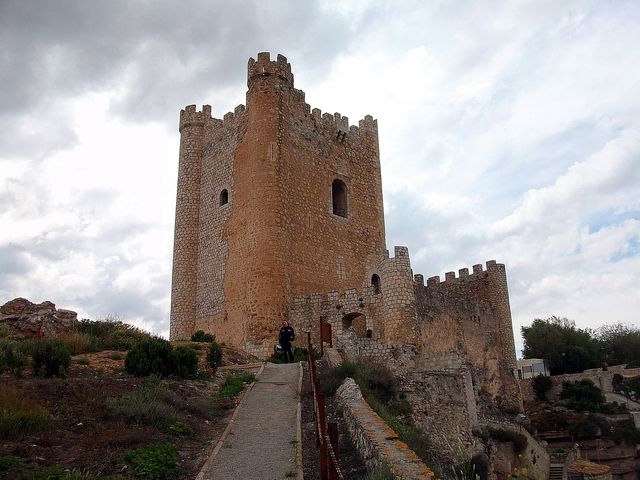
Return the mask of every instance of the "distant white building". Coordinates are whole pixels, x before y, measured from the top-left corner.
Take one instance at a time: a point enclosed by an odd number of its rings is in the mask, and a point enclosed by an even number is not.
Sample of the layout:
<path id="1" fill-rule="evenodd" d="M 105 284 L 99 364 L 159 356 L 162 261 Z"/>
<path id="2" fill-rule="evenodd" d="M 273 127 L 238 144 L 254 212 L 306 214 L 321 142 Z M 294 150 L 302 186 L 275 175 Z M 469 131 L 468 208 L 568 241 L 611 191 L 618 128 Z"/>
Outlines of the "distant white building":
<path id="1" fill-rule="evenodd" d="M 547 368 L 544 359 L 525 359 L 521 360 L 518 360 L 517 363 L 519 378 L 522 379 L 532 378 L 538 375 L 545 375 L 550 376 L 550 373 Z"/>

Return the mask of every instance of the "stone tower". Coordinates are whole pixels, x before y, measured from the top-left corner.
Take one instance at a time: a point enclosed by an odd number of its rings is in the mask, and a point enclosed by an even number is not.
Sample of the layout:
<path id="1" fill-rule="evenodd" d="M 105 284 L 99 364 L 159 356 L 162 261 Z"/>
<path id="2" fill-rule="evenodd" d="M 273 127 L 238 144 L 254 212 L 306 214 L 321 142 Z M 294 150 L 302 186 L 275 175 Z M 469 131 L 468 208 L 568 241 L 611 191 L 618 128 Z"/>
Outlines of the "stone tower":
<path id="1" fill-rule="evenodd" d="M 284 55 L 271 62 L 269 53 L 259 53 L 257 60 L 249 59 L 246 107 L 241 105 L 222 119 L 212 118 L 210 105 L 199 110 L 189 105 L 180 114 L 180 147 L 171 304 L 171 339 L 188 337 L 197 330 L 214 333 L 218 340 L 240 346 L 260 356 L 265 356 L 273 344 L 282 320 L 290 318 L 295 296 L 352 288 L 368 288 L 380 280 L 382 260 L 389 256 L 386 250 L 377 122 L 368 115 L 357 126 L 350 126 L 347 117 L 322 113 L 306 104 L 303 92 L 295 88 L 291 67 Z"/>

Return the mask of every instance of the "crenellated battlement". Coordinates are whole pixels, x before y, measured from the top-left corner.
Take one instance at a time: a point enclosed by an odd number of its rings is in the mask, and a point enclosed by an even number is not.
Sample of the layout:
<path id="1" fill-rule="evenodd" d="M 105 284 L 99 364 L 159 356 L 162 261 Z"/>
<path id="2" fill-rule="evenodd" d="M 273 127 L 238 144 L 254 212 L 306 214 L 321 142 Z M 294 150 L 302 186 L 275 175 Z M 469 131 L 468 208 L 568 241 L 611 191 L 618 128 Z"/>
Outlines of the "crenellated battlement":
<path id="1" fill-rule="evenodd" d="M 192 126 L 203 126 L 207 120 L 211 119 L 211 105 L 203 105 L 202 111 L 196 111 L 196 105 L 188 105 L 180 112 L 179 127 L 179 131 L 181 134 L 184 128 Z"/>
<path id="2" fill-rule="evenodd" d="M 458 283 L 485 277 L 495 272 L 499 272 L 504 273 L 506 267 L 502 264 L 498 264 L 495 260 L 486 261 L 486 270 L 484 270 L 482 264 L 473 265 L 472 269 L 472 273 L 470 273 L 468 268 L 459 269 L 457 277 L 455 272 L 446 272 L 444 281 L 441 281 L 440 276 L 433 276 L 428 278 L 426 287 L 432 287 L 441 284 L 447 284 Z M 414 275 L 414 282 L 424 287 L 424 278 L 422 274 Z"/>
<path id="3" fill-rule="evenodd" d="M 277 55 L 277 61 L 270 61 L 270 52 L 262 52 L 257 55 L 257 60 L 250 58 L 248 62 L 248 85 L 250 88 L 255 79 L 274 75 L 287 82 L 291 88 L 294 84 L 294 77 L 291 70 L 291 66 L 288 62 L 286 57 L 280 54 Z"/>
<path id="4" fill-rule="evenodd" d="M 311 116 L 316 122 L 324 127 L 333 129 L 344 134 L 348 134 L 354 136 L 358 136 L 360 132 L 367 133 L 377 133 L 377 121 L 370 115 L 366 115 L 364 119 L 359 120 L 358 126 L 354 125 L 349 125 L 349 121 L 348 117 L 344 116 L 337 112 L 333 114 L 327 113 L 322 113 L 321 109 L 313 108 L 311 111 Z"/>

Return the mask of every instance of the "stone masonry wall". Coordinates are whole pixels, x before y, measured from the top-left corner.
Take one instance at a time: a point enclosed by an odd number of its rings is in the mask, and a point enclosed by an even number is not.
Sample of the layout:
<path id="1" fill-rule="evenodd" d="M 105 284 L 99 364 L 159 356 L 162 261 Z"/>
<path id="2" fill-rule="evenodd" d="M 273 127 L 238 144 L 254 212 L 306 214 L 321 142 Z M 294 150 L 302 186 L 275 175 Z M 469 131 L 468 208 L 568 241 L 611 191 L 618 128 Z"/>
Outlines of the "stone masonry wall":
<path id="1" fill-rule="evenodd" d="M 422 480 L 435 477 L 433 473 L 406 444 L 400 441 L 397 434 L 374 412 L 364 400 L 358 387 L 353 380 L 348 378 L 335 394 L 343 408 L 343 418 L 358 450 L 362 455 L 369 468 L 374 468 L 379 465 L 386 464 L 393 470 L 393 478 L 407 480 Z"/>
<path id="2" fill-rule="evenodd" d="M 493 403 L 503 408 L 520 407 L 520 395 L 516 372 L 516 361 L 505 269 L 503 265 L 489 260 L 486 271 L 479 265 L 475 265 L 471 274 L 465 269 L 461 269 L 457 278 L 453 272 L 448 272 L 443 282 L 437 277 L 430 278 L 425 287 L 421 275 L 416 276 L 415 288 L 417 307 L 420 351 L 432 353 L 443 352 L 455 352 L 465 359 L 472 369 L 474 387 L 477 393 L 488 393 Z"/>

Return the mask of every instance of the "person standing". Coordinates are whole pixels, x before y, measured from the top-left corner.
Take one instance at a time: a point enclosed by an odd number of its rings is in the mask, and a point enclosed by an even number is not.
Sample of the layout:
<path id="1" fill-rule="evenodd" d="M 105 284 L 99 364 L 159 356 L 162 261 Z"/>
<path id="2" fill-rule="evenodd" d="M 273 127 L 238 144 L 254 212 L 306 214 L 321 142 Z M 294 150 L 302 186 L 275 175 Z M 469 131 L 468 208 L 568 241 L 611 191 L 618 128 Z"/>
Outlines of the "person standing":
<path id="1" fill-rule="evenodd" d="M 288 321 L 284 320 L 283 325 L 280 330 L 279 335 L 279 343 L 283 350 L 284 363 L 289 363 L 294 361 L 294 357 L 292 351 L 291 343 L 295 340 L 295 334 L 294 330 L 290 325 Z"/>

